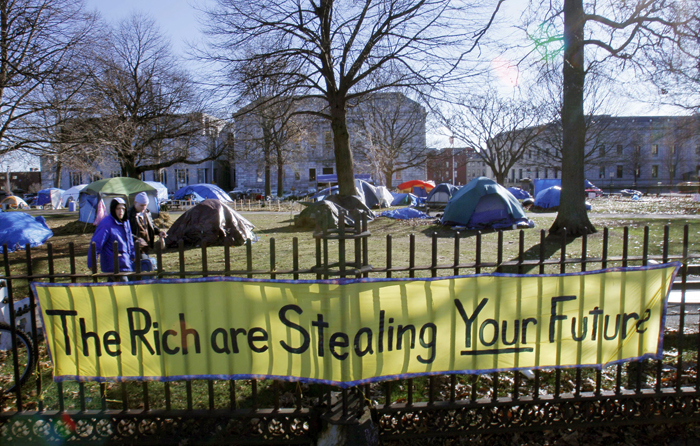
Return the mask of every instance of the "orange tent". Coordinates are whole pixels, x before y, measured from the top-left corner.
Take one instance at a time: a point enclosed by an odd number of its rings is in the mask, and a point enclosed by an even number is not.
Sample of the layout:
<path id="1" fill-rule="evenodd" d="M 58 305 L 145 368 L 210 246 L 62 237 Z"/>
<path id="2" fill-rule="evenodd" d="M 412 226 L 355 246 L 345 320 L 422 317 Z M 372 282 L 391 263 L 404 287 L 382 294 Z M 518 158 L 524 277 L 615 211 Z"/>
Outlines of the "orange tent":
<path id="1" fill-rule="evenodd" d="M 403 193 L 408 192 L 412 192 L 414 187 L 419 187 L 425 189 L 426 192 L 430 192 L 435 186 L 435 182 L 431 181 L 413 180 L 409 180 L 397 186 L 398 191 Z"/>
<path id="2" fill-rule="evenodd" d="M 0 202 L 0 207 L 5 205 L 12 209 L 19 209 L 17 208 L 25 209 L 29 209 L 29 207 L 25 201 L 21 198 L 17 196 L 8 196 L 1 201 Z"/>

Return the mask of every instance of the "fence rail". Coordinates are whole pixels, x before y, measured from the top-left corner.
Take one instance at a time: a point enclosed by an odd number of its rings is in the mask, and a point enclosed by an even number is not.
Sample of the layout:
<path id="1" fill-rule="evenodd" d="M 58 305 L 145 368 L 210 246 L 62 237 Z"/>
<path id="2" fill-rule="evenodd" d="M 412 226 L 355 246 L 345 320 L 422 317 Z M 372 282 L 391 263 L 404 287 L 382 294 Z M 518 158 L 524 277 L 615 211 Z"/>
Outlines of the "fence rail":
<path id="1" fill-rule="evenodd" d="M 622 228 L 622 252 L 613 256 L 609 251 L 611 230 L 603 229 L 602 256 L 588 257 L 588 237 L 582 237 L 580 253 L 567 252 L 567 240 L 562 239 L 557 258 L 546 252 L 547 233 L 540 231 L 540 244 L 527 250 L 538 254 L 536 259 L 525 259 L 524 231 L 519 231 L 517 259 L 504 260 L 504 233 L 474 234 L 468 248 L 462 234 L 455 233 L 451 252 L 439 252 L 437 234 L 431 235 L 431 263 L 416 266 L 416 237 L 410 235 L 408 264 L 394 257 L 392 235 L 384 240 L 386 257 L 370 264 L 367 221 L 358 219 L 356 226 L 315 233 L 315 257 L 311 264 L 299 255 L 299 239 L 293 238 L 290 264 L 278 267 L 280 260 L 274 238 L 268 244 L 248 242 L 243 248 L 246 268 L 232 269 L 232 246 L 223 247 L 223 269 L 210 269 L 208 258 L 211 247 L 185 248 L 181 243 L 176 250 L 156 251 L 157 269 L 152 272 L 137 271 L 124 274 L 138 278 L 178 278 L 224 276 L 284 278 L 381 277 L 476 274 L 488 272 L 541 273 L 555 265 L 560 273 L 605 268 L 615 262 L 628 266 L 679 260 L 683 265 L 674 286 L 681 292 L 679 330 L 666 336 L 668 356 L 661 360 L 618 364 L 605 369 L 585 368 L 436 376 L 390 381 L 343 391 L 329 386 L 265 380 L 226 380 L 161 383 L 52 383 L 50 363 L 34 317 L 31 321 L 32 337 L 40 362 L 28 384 L 0 397 L 0 442 L 11 443 L 87 441 L 167 444 L 185 439 L 206 439 L 211 443 L 270 444 L 313 444 L 323 424 L 351 422 L 358 414 L 357 400 L 369 405 L 382 442 L 497 432 L 670 422 L 686 422 L 700 419 L 700 339 L 696 328 L 686 326 L 686 292 L 689 288 L 689 272 L 700 256 L 688 253 L 691 246 L 688 226 L 684 227 L 679 253 L 671 254 L 670 227 L 665 225 L 660 255 L 650 255 L 649 228 L 645 226 L 641 255 L 630 255 L 629 228 Z M 14 301 L 16 289 L 27 289 L 27 282 L 104 282 L 111 274 L 98 273 L 96 265 L 90 273 L 78 271 L 74 245 L 68 245 L 68 271 L 57 271 L 55 249 L 49 244 L 39 249 L 26 248 L 23 254 L 9 255 L 5 245 L 2 260 L 8 301 Z M 17 352 L 14 348 L 3 355 L 2 385 L 5 389 L 19 376 L 12 364 Z M 482 242 L 484 236 L 497 237 L 496 261 L 484 261 Z M 263 252 L 270 256 L 269 269 L 253 269 L 255 254 Z M 185 258 L 193 253 L 201 256 L 201 269 L 187 270 Z M 177 258 L 178 270 L 166 271 L 163 267 L 164 257 Z M 474 248 L 474 261 L 463 262 L 461 253 Z M 10 304 L 9 319 L 14 324 L 16 316 Z M 33 315 L 36 303 L 30 295 L 30 308 Z M 43 267 L 35 271 L 39 258 Z"/>

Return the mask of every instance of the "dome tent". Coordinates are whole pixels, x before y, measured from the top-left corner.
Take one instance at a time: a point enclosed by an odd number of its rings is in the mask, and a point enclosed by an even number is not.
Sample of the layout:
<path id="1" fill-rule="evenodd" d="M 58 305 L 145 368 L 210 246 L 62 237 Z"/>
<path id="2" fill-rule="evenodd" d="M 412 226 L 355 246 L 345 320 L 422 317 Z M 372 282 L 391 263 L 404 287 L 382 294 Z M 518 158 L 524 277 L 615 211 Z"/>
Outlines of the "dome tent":
<path id="1" fill-rule="evenodd" d="M 133 200 L 136 194 L 144 191 L 149 197 L 148 209 L 156 216 L 159 212 L 159 207 L 156 189 L 142 181 L 137 179 L 125 177 L 114 177 L 116 178 L 104 179 L 91 183 L 80 192 L 79 199 L 79 221 L 89 223 L 94 222 L 99 202 L 102 201 L 106 210 L 109 210 L 112 199 L 119 197 L 125 199 L 129 207 L 133 204 Z"/>
<path id="2" fill-rule="evenodd" d="M 363 200 L 369 209 L 370 208 L 381 207 L 381 199 L 377 192 L 375 187 L 369 183 L 365 181 L 360 179 L 355 179 L 355 187 L 358 194 Z"/>
<path id="3" fill-rule="evenodd" d="M 223 245 L 227 241 L 232 246 L 240 246 L 245 244 L 247 240 L 256 241 L 257 239 L 253 231 L 254 227 L 248 220 L 219 200 L 213 199 L 207 199 L 185 212 L 168 230 L 166 241 L 169 248 L 177 247 L 181 239 L 186 246 L 200 245 L 205 242 L 209 245 Z"/>
<path id="4" fill-rule="evenodd" d="M 78 202 L 80 193 L 84 188 L 88 186 L 88 184 L 83 184 L 77 185 L 65 190 L 62 197 L 62 206 L 67 207 L 70 201 Z"/>
<path id="5" fill-rule="evenodd" d="M 429 209 L 441 209 L 445 207 L 453 195 L 459 188 L 451 184 L 447 183 L 439 183 L 435 188 L 431 190 L 426 199 L 426 203 Z"/>
<path id="6" fill-rule="evenodd" d="M 169 193 L 167 187 L 163 183 L 154 181 L 143 181 L 147 184 L 153 187 L 157 190 L 157 197 L 160 203 L 167 201 L 169 198 Z"/>
<path id="7" fill-rule="evenodd" d="M 394 197 L 391 203 L 391 206 L 414 206 L 418 204 L 418 197 L 410 193 L 394 193 L 393 196 Z"/>
<path id="8" fill-rule="evenodd" d="M 205 200 L 208 199 L 216 199 L 225 202 L 231 202 L 232 200 L 228 194 L 216 185 L 204 183 L 185 186 L 178 190 L 174 195 L 174 200 L 181 200 L 188 195 L 198 196 Z M 197 201 L 203 201 L 202 199 Z"/>
<path id="9" fill-rule="evenodd" d="M 442 225 L 465 226 L 471 229 L 482 229 L 489 228 L 498 229 L 510 227 L 514 225 L 530 227 L 531 223 L 527 218 L 521 205 L 503 186 L 486 177 L 479 177 L 474 179 L 460 189 L 452 196 L 445 209 L 442 219 Z"/>
<path id="10" fill-rule="evenodd" d="M 518 187 L 510 187 L 506 189 L 518 200 L 524 200 L 530 198 L 532 198 L 532 195 L 528 192 Z"/>
<path id="11" fill-rule="evenodd" d="M 540 191 L 535 198 L 534 206 L 538 208 L 556 210 L 560 203 L 561 187 L 557 186 L 553 186 Z M 585 204 L 586 210 L 591 210 L 591 205 L 587 201 Z"/>

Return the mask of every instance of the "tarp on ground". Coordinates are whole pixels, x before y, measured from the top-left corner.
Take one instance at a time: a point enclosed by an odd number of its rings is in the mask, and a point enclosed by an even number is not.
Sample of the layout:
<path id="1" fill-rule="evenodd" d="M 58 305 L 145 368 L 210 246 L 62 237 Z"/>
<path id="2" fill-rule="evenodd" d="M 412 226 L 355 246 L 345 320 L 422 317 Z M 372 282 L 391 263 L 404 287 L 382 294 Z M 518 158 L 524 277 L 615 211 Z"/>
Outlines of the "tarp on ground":
<path id="1" fill-rule="evenodd" d="M 533 194 L 535 198 L 541 191 L 550 187 L 555 186 L 561 187 L 561 179 L 536 179 L 533 181 L 534 189 Z M 584 178 L 584 189 L 591 189 L 600 190 L 595 185 L 588 180 Z"/>
<path id="2" fill-rule="evenodd" d="M 376 186 L 375 188 L 378 195 L 380 199 L 380 207 L 384 208 L 391 206 L 394 198 L 392 194 L 387 187 L 383 186 Z"/>
<path id="3" fill-rule="evenodd" d="M 33 204 L 36 206 L 45 206 L 50 205 L 53 209 L 57 209 L 62 207 L 62 197 L 64 190 L 56 188 L 49 188 L 38 191 L 37 196 Z"/>
<path id="4" fill-rule="evenodd" d="M 410 219 L 421 219 L 432 218 L 425 213 L 414 208 L 407 207 L 399 209 L 385 211 L 379 214 L 380 217 L 385 217 L 395 219 L 405 220 Z"/>
<path id="5" fill-rule="evenodd" d="M 23 199 L 18 196 L 11 195 L 4 198 L 0 203 L 0 207 L 3 207 L 5 204 L 8 208 L 15 209 L 29 209 L 28 205 Z"/>
<path id="6" fill-rule="evenodd" d="M 233 246 L 242 246 L 247 240 L 256 241 L 257 239 L 253 231 L 254 227 L 249 221 L 220 200 L 212 199 L 207 199 L 187 211 L 177 219 L 167 232 L 166 243 L 168 247 L 177 247 L 181 239 L 186 246 L 196 246 L 206 242 L 208 246 L 215 245 L 224 245 L 226 239 Z"/>
<path id="7" fill-rule="evenodd" d="M 43 216 L 34 217 L 24 212 L 0 212 L 0 252 L 4 252 L 4 245 L 7 244 L 8 252 L 12 252 L 18 249 L 24 249 L 27 243 L 32 247 L 36 247 L 45 243 L 54 234 L 48 226 Z"/>
<path id="8" fill-rule="evenodd" d="M 557 209 L 560 203 L 561 187 L 557 186 L 553 186 L 539 192 L 535 198 L 534 206 L 543 209 Z M 586 201 L 586 209 L 589 210 L 591 209 L 591 205 Z"/>
<path id="9" fill-rule="evenodd" d="M 357 191 L 359 196 L 363 199 L 368 208 L 376 208 L 380 207 L 380 198 L 374 186 L 363 180 L 357 179 L 355 181 L 355 187 Z"/>
<path id="10" fill-rule="evenodd" d="M 393 196 L 394 197 L 391 203 L 391 206 L 414 206 L 418 204 L 418 198 L 414 195 L 410 193 L 394 193 Z"/>
<path id="11" fill-rule="evenodd" d="M 518 187 L 510 187 L 506 189 L 518 200 L 522 200 L 530 198 L 532 198 L 532 195 L 528 192 Z"/>
<path id="12" fill-rule="evenodd" d="M 427 196 L 426 200 L 426 204 L 430 207 L 438 208 L 439 207 L 445 207 L 448 202 L 453 195 L 460 188 L 448 183 L 441 183 L 434 187 Z"/>
<path id="13" fill-rule="evenodd" d="M 224 202 L 232 202 L 230 196 L 218 186 L 212 184 L 202 183 L 198 183 L 200 184 L 188 185 L 178 190 L 174 195 L 174 200 L 181 200 L 188 195 L 197 194 L 205 199 L 217 199 Z"/>
<path id="14" fill-rule="evenodd" d="M 310 197 L 310 201 L 316 202 L 324 200 L 327 196 L 338 194 L 339 192 L 339 186 L 333 186 L 331 187 L 327 187 L 320 190 Z"/>
<path id="15" fill-rule="evenodd" d="M 107 211 L 110 209 L 110 204 L 113 199 L 119 197 L 125 199 L 129 207 L 133 205 L 133 200 L 136 195 L 141 192 L 145 192 L 149 197 L 149 203 L 148 208 L 154 216 L 159 214 L 159 206 L 156 189 L 142 181 L 137 179 L 125 177 L 116 177 L 92 182 L 79 193 L 79 221 L 90 223 L 94 222 L 97 211 L 98 203 L 102 201 Z"/>
<path id="16" fill-rule="evenodd" d="M 72 201 L 78 203 L 80 193 L 84 188 L 88 186 L 88 184 L 82 184 L 80 185 L 76 185 L 64 191 L 62 198 L 62 206 L 67 208 L 68 203 Z"/>
<path id="17" fill-rule="evenodd" d="M 500 229 L 515 225 L 524 226 L 529 226 L 529 222 L 521 205 L 503 186 L 486 177 L 479 177 L 474 179 L 460 189 L 452 196 L 445 209 L 442 219 L 443 225 L 464 226 L 470 229 L 483 229 L 487 228 Z"/>
<path id="18" fill-rule="evenodd" d="M 152 181 L 145 181 L 145 183 L 155 188 L 157 192 L 157 197 L 160 203 L 169 200 L 169 193 L 167 187 L 160 182 Z"/>

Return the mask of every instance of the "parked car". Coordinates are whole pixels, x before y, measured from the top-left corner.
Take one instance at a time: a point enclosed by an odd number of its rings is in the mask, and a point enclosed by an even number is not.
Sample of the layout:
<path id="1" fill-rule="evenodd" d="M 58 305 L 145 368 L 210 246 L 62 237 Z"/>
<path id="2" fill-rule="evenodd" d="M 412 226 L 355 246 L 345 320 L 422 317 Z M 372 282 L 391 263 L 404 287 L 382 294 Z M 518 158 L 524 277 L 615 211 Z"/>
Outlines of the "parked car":
<path id="1" fill-rule="evenodd" d="M 629 189 L 624 189 L 620 191 L 621 195 L 625 197 L 637 196 L 641 196 L 644 194 L 643 193 L 637 190 Z"/>
<path id="2" fill-rule="evenodd" d="M 233 200 L 245 199 L 249 197 L 247 196 L 252 193 L 252 189 L 246 188 L 238 188 L 228 192 L 229 196 Z"/>

